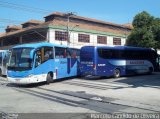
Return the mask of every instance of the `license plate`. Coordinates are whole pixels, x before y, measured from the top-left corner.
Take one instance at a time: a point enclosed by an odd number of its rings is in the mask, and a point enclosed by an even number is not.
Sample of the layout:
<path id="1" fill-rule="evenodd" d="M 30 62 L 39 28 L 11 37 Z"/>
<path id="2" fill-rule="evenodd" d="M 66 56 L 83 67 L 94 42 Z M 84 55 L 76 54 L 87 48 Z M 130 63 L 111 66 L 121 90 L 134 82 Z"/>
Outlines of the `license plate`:
<path id="1" fill-rule="evenodd" d="M 17 83 L 18 81 L 19 83 L 20 79 L 15 79 Z"/>

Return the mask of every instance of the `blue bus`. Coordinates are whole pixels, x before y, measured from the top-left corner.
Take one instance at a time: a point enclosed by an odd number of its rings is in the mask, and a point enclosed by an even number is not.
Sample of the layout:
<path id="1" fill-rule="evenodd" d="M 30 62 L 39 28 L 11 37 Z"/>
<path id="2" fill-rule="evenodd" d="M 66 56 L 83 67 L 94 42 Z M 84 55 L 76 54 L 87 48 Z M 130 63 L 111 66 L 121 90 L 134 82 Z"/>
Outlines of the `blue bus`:
<path id="1" fill-rule="evenodd" d="M 7 77 L 9 81 L 14 83 L 25 84 L 42 82 L 46 81 L 48 84 L 54 80 L 68 77 L 77 76 L 79 72 L 78 70 L 79 58 L 80 53 L 79 49 L 69 48 L 66 46 L 48 43 L 47 42 L 43 42 L 43 43 L 24 44 L 16 46 L 11 49 L 10 48 L 11 53 L 9 61 L 8 68 Z"/>
<path id="2" fill-rule="evenodd" d="M 156 62 L 157 54 L 153 49 L 136 47 L 122 46 L 110 46 L 112 47 L 106 46 L 85 46 L 81 48 L 80 53 L 80 67 L 81 75 L 85 75 L 104 76 L 110 76 L 119 77 L 125 75 L 136 73 L 137 74 L 147 73 L 151 74 L 153 72 L 157 65 Z"/>

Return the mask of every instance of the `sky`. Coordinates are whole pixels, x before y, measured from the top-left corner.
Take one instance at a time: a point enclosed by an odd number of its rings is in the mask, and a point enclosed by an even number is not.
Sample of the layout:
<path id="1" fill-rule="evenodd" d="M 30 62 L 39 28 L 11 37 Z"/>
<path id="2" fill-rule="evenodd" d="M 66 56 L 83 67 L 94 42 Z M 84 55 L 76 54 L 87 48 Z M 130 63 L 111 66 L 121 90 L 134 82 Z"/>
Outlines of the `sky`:
<path id="1" fill-rule="evenodd" d="M 0 32 L 4 32 L 4 29 L 9 25 L 19 25 L 23 23 L 32 19 L 40 20 L 44 20 L 44 17 L 55 11 L 66 13 L 70 12 L 74 12 L 76 15 L 90 18 L 94 18 L 100 20 L 113 23 L 120 24 L 132 23 L 132 21 L 135 15 L 143 11 L 146 11 L 151 15 L 155 17 L 159 17 L 160 19 L 160 0 L 0 0 Z"/>

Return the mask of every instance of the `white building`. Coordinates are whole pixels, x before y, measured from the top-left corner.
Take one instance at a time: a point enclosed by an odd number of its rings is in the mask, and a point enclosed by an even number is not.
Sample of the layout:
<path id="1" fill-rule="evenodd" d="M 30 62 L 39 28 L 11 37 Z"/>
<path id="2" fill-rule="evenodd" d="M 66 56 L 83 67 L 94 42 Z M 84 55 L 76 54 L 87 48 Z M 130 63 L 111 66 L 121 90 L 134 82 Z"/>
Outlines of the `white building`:
<path id="1" fill-rule="evenodd" d="M 118 45 L 125 45 L 126 41 L 126 39 L 132 28 L 132 27 L 125 25 L 116 24 L 112 23 L 84 17 L 72 15 L 71 16 L 67 16 L 67 14 L 64 14 L 59 12 L 55 12 L 45 17 L 45 21 L 30 20 L 30 21 L 24 23 L 19 26 L 8 26 L 6 29 L 6 33 L 0 34 L 0 42 L 1 46 L 0 49 L 6 49 L 15 45 L 19 44 L 35 42 L 40 42 L 44 41 L 54 43 L 66 45 L 68 45 L 72 47 L 79 48 L 85 45 L 105 45 L 109 46 Z"/>

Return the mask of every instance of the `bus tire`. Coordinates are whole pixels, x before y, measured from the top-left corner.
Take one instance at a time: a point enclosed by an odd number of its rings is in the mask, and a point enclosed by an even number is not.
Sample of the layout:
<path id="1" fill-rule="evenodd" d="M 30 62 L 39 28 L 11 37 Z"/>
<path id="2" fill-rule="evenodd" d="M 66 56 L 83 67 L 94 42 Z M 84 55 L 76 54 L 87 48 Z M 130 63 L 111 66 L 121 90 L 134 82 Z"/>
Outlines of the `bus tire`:
<path id="1" fill-rule="evenodd" d="M 47 74 L 46 83 L 49 84 L 52 82 L 52 78 L 53 78 L 51 74 L 52 73 L 49 73 Z"/>
<path id="2" fill-rule="evenodd" d="M 114 72 L 114 76 L 113 74 L 114 78 L 116 78 L 120 77 L 120 72 L 121 74 L 120 69 L 115 69 Z"/>

